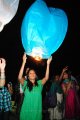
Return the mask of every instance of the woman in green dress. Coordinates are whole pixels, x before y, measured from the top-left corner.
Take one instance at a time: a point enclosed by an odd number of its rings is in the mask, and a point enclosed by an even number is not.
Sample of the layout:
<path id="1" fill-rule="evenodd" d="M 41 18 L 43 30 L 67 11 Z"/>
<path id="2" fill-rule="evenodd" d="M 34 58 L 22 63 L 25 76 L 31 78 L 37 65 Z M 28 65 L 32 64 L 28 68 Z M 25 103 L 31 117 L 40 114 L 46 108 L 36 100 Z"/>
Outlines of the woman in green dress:
<path id="1" fill-rule="evenodd" d="M 20 116 L 20 120 L 42 120 L 42 89 L 44 84 L 45 84 L 49 77 L 49 67 L 52 59 L 52 55 L 47 61 L 47 64 L 45 76 L 42 80 L 37 80 L 37 76 L 35 70 L 33 69 L 29 69 L 28 73 L 28 77 L 27 82 L 23 76 L 24 69 L 26 62 L 27 58 L 25 52 L 23 56 L 23 61 L 19 72 L 18 79 L 22 86 L 24 93 L 24 99 L 21 109 Z M 25 92 L 24 90 L 25 88 Z"/>

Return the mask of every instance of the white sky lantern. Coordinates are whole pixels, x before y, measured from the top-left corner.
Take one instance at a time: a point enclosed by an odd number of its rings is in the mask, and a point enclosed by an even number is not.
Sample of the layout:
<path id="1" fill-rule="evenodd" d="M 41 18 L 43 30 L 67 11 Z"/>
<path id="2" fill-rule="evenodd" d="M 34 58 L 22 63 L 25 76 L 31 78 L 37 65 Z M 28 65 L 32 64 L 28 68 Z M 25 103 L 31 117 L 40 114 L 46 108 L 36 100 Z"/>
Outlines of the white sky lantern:
<path id="1" fill-rule="evenodd" d="M 2 31 L 5 25 L 9 23 L 15 15 L 17 11 L 19 3 L 19 0 L 0 0 L 0 31 Z"/>

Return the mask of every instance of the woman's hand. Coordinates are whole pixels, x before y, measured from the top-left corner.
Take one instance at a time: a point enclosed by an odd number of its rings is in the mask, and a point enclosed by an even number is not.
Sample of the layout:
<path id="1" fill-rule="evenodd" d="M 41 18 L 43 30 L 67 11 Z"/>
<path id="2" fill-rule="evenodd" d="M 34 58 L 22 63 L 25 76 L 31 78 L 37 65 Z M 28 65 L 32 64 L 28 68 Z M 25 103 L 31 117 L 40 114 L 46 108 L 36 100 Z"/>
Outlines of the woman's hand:
<path id="1" fill-rule="evenodd" d="M 26 63 L 27 58 L 26 53 L 24 53 L 23 58 L 23 62 Z"/>
<path id="2" fill-rule="evenodd" d="M 65 66 L 62 71 L 64 73 L 67 69 L 68 71 L 68 66 Z"/>
<path id="3" fill-rule="evenodd" d="M 48 57 L 47 63 L 46 72 L 45 71 L 45 76 L 42 80 L 42 84 L 44 85 L 47 81 L 49 78 L 49 67 L 52 60 L 52 55 L 49 59 Z"/>
<path id="4" fill-rule="evenodd" d="M 48 57 L 47 64 L 50 64 L 52 60 L 52 55 L 49 59 Z"/>
<path id="5" fill-rule="evenodd" d="M 0 67 L 1 71 L 4 71 L 5 69 L 6 64 L 6 60 L 4 58 L 0 58 Z"/>
<path id="6" fill-rule="evenodd" d="M 21 67 L 18 75 L 18 79 L 21 84 L 24 84 L 24 80 L 23 75 L 24 69 L 26 62 L 27 56 L 26 58 L 26 53 L 24 53 L 22 59 L 23 59 Z"/>
<path id="7" fill-rule="evenodd" d="M 0 78 L 0 87 L 3 87 L 5 84 L 5 70 L 6 62 L 4 58 L 0 58 L 0 73 L 1 71 Z"/>

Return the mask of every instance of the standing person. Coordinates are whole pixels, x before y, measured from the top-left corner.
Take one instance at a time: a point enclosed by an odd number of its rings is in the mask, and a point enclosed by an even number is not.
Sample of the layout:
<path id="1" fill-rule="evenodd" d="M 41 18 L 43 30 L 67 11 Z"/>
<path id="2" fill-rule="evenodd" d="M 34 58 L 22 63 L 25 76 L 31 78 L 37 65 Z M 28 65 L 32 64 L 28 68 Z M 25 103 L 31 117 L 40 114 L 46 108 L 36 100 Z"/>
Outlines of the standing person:
<path id="1" fill-rule="evenodd" d="M 55 96 L 53 97 L 55 98 L 51 100 L 53 100 L 53 105 L 55 106 L 50 106 L 48 110 L 49 112 L 50 117 L 49 115 L 50 119 L 51 120 L 62 120 L 63 118 L 62 119 L 63 116 L 62 115 L 63 111 L 62 110 L 63 96 L 63 92 L 61 86 L 61 82 L 59 78 L 59 76 L 57 73 L 54 77 L 54 80 L 53 78 L 52 83 L 49 91 L 51 95 Z"/>
<path id="2" fill-rule="evenodd" d="M 23 59 L 23 60 L 21 68 L 19 72 L 18 79 L 22 85 L 23 90 L 25 89 L 24 95 L 24 99 L 21 110 L 20 115 L 20 120 L 42 120 L 42 89 L 44 84 L 45 84 L 49 77 L 49 68 L 52 58 L 51 56 L 47 61 L 47 64 L 45 76 L 42 80 L 38 80 L 37 82 L 36 76 L 37 77 L 36 73 L 34 69 L 29 69 L 28 73 L 28 77 L 27 82 L 23 77 L 23 73 L 26 62 L 26 60 L 27 58 L 25 53 L 24 52 Z M 26 85 L 26 90 L 25 88 Z"/>
<path id="3" fill-rule="evenodd" d="M 75 81 L 71 79 L 71 75 L 68 69 L 68 67 L 64 67 L 66 68 L 63 68 L 60 79 L 62 79 L 63 80 L 62 85 L 62 87 L 64 95 L 64 118 L 67 119 L 72 119 L 70 120 L 75 119 L 77 118 L 79 114 L 76 112 L 80 110 L 79 104 L 78 103 L 78 99 L 77 92 L 75 88 L 76 88 L 74 82 Z"/>
<path id="4" fill-rule="evenodd" d="M 14 95 L 13 86 L 11 82 L 10 81 L 7 85 L 8 90 L 11 95 L 11 100 L 14 101 Z"/>
<path id="5" fill-rule="evenodd" d="M 12 96 L 13 94 L 13 86 L 11 82 L 10 82 L 7 84 L 8 90 Z"/>
<path id="6" fill-rule="evenodd" d="M 4 58 L 0 58 L 0 119 L 3 120 L 9 120 L 9 113 L 11 109 L 11 96 L 9 92 L 5 86 L 5 70 L 6 62 Z"/>

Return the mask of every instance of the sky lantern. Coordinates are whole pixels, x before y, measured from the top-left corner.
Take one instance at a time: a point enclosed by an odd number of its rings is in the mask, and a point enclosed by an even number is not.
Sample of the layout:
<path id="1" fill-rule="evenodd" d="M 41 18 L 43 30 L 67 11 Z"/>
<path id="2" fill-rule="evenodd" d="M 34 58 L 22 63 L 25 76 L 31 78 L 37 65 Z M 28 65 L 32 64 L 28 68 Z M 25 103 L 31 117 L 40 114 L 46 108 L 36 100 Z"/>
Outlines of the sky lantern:
<path id="1" fill-rule="evenodd" d="M 63 10 L 58 8 L 48 7 L 46 3 L 42 0 L 36 0 L 30 7 L 26 12 L 22 22 L 21 29 L 21 38 L 24 49 L 27 54 L 27 55 L 32 56 L 38 59 L 46 59 L 50 57 L 61 45 L 66 35 L 68 27 L 68 19 L 66 14 Z"/>
<path id="2" fill-rule="evenodd" d="M 2 31 L 5 25 L 9 23 L 15 15 L 17 11 L 19 3 L 19 0 L 0 0 L 0 31 Z"/>

